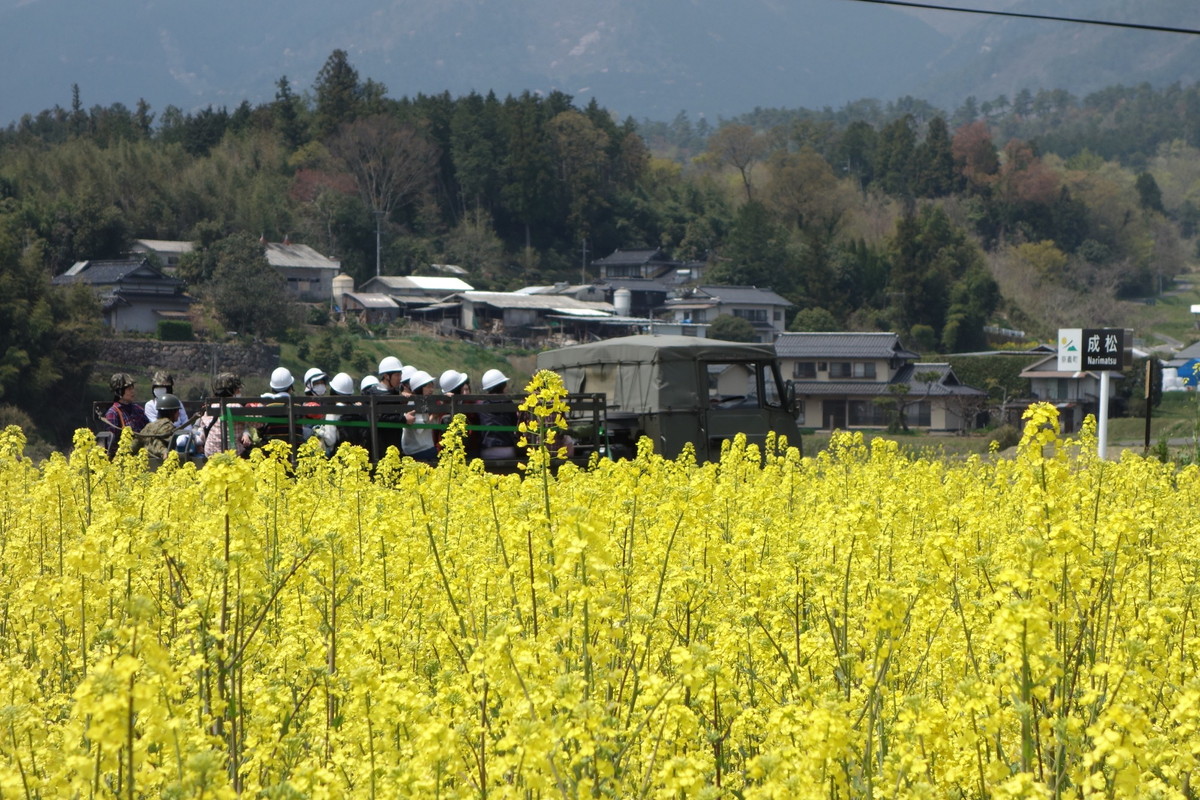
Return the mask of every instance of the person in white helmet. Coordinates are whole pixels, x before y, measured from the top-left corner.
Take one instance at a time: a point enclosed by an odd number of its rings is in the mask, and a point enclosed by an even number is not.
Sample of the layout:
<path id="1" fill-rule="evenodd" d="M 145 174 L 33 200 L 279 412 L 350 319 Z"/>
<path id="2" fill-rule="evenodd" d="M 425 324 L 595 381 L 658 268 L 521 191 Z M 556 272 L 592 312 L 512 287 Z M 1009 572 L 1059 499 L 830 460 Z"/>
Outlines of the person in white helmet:
<path id="1" fill-rule="evenodd" d="M 389 394 L 399 394 L 402 378 L 403 365 L 399 359 L 393 356 L 387 356 L 380 361 L 377 373 L 381 384 Z"/>
<path id="2" fill-rule="evenodd" d="M 429 422 L 428 415 L 414 410 L 406 413 L 404 418 L 409 427 L 403 429 L 401 443 L 401 452 L 415 460 L 431 463 L 436 462 L 437 452 L 432 429 L 425 427 Z M 434 377 L 427 372 L 417 371 L 410 379 L 410 387 L 415 395 L 432 395 L 436 390 Z"/>
<path id="3" fill-rule="evenodd" d="M 303 379 L 305 397 L 319 397 L 328 394 L 328 376 L 324 371 L 316 367 L 311 367 L 306 372 Z M 301 441 L 306 441 L 310 437 L 317 434 L 315 425 L 311 422 L 304 422 L 301 431 Z M 308 413 L 303 416 L 302 420 L 324 420 L 324 414 L 315 413 Z M 314 406 L 318 404 L 310 401 L 305 401 L 304 406 Z"/>
<path id="4" fill-rule="evenodd" d="M 413 374 L 418 371 L 416 367 L 412 365 L 405 365 L 401 372 L 401 383 L 400 394 L 410 397 L 412 393 L 409 387 L 409 382 Z"/>
<path id="5" fill-rule="evenodd" d="M 354 394 L 355 387 L 353 379 L 348 373 L 342 372 L 338 372 L 329 382 L 329 386 L 332 395 L 339 396 L 348 396 Z"/>
<path id="6" fill-rule="evenodd" d="M 439 386 L 442 392 L 447 395 L 462 394 L 466 393 L 462 389 L 469 384 L 469 379 L 466 373 L 463 373 L 453 369 L 448 369 L 442 373 L 439 379 Z"/>
<path id="7" fill-rule="evenodd" d="M 404 421 L 404 413 L 398 409 L 377 411 L 379 455 L 386 452 L 389 446 L 402 447 L 402 434 L 400 426 Z M 387 356 L 379 362 L 379 386 L 367 393 L 385 394 L 393 398 L 402 396 L 402 377 L 404 366 L 399 359 L 393 356 Z"/>
<path id="8" fill-rule="evenodd" d="M 468 374 L 450 368 L 441 374 L 438 385 L 444 394 L 451 397 L 471 394 L 470 382 Z M 460 406 L 461 410 L 457 413 L 463 413 L 466 418 L 468 429 L 464 446 L 468 457 L 476 455 L 479 451 L 480 440 L 479 431 L 475 429 L 479 424 L 478 414 L 468 411 Z M 436 430 L 435 435 L 435 444 L 440 453 L 442 430 Z M 442 414 L 437 421 L 442 424 L 448 424 L 452 417 L 448 414 Z"/>
<path id="9" fill-rule="evenodd" d="M 327 394 L 329 389 L 327 374 L 322 370 L 316 367 L 312 367 L 306 371 L 303 381 L 304 385 L 304 394 L 308 396 L 323 396 Z"/>
<path id="10" fill-rule="evenodd" d="M 480 424 L 483 429 L 481 437 L 480 455 L 484 460 L 501 459 L 512 459 L 518 457 L 517 442 L 517 432 L 518 416 L 515 411 L 488 410 L 488 402 L 483 402 L 480 414 Z M 501 395 L 505 394 L 509 380 L 499 369 L 490 369 L 482 375 L 480 387 L 484 394 Z"/>
<path id="11" fill-rule="evenodd" d="M 321 441 L 325 448 L 327 456 L 331 455 L 336 449 L 339 440 L 350 440 L 335 424 L 314 426 L 314 433 Z M 349 396 L 354 393 L 354 382 L 350 375 L 344 372 L 340 372 L 328 381 L 327 385 L 332 397 Z M 325 415 L 326 422 L 333 423 L 339 422 L 344 415 L 340 412 L 330 412 Z M 346 404 L 338 403 L 339 407 Z"/>
<path id="12" fill-rule="evenodd" d="M 281 402 L 275 402 L 263 404 L 270 409 L 268 415 L 280 421 L 268 422 L 264 423 L 260 430 L 260 435 L 263 441 L 277 440 L 291 441 L 292 437 L 287 417 L 287 402 L 294 388 L 295 380 L 291 372 L 285 367 L 281 366 L 272 371 L 269 382 L 271 398 Z"/>
<path id="13" fill-rule="evenodd" d="M 340 440 L 370 450 L 370 432 L 365 425 L 337 425 L 337 436 Z M 355 386 L 353 379 L 347 373 L 338 373 L 329 384 L 334 394 L 346 396 L 354 394 Z M 338 415 L 342 423 L 365 423 L 367 418 L 361 407 L 361 401 L 347 406 L 347 411 Z M 358 384 L 358 394 L 363 395 L 369 394 L 380 383 L 375 375 L 365 375 Z"/>
<path id="14" fill-rule="evenodd" d="M 294 378 L 291 372 L 285 367 L 279 366 L 271 374 L 269 381 L 270 388 L 274 392 L 291 392 L 295 382 Z"/>

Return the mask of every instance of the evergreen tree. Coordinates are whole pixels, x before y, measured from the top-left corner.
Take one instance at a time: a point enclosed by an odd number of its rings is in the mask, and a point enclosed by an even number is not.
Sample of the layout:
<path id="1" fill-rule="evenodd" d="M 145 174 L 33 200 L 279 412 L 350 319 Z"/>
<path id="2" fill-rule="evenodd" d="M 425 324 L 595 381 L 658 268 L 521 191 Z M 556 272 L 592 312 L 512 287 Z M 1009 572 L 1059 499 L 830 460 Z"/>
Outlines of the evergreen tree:
<path id="1" fill-rule="evenodd" d="M 856 121 L 849 124 L 843 132 L 834 150 L 834 167 L 858 178 L 860 187 L 866 187 L 875 179 L 876 152 L 878 148 L 878 134 L 870 124 L 862 121 Z"/>
<path id="2" fill-rule="evenodd" d="M 941 197 L 951 194 L 956 188 L 957 181 L 950 135 L 944 119 L 938 115 L 930 121 L 925 139 L 918 148 L 916 156 L 915 181 L 916 194 L 923 197 Z"/>
<path id="3" fill-rule="evenodd" d="M 524 234 L 524 248 L 532 248 L 534 228 L 548 221 L 553 207 L 553 166 L 550 160 L 551 150 L 546 130 L 542 102 L 530 93 L 526 92 L 516 99 L 509 97 L 505 102 L 502 115 L 502 127 L 505 138 L 504 183 L 501 193 L 504 209 L 522 227 Z"/>
<path id="4" fill-rule="evenodd" d="M 592 235 L 598 216 L 607 205 L 607 185 L 609 136 L 587 116 L 576 111 L 566 111 L 557 115 L 547 123 L 547 130 L 556 164 L 556 175 L 562 201 L 561 208 L 566 210 L 566 223 L 575 240 L 584 240 Z"/>
<path id="5" fill-rule="evenodd" d="M 896 325 L 902 330 L 911 330 L 915 324 L 930 326 L 947 351 L 982 341 L 982 327 L 998 302 L 998 290 L 983 265 L 982 254 L 960 229 L 956 228 L 941 207 L 930 205 L 922 208 L 918 214 L 907 214 L 898 223 L 892 243 L 892 262 L 888 289 Z"/>
<path id="6" fill-rule="evenodd" d="M 752 200 L 740 208 L 724 245 L 721 249 L 719 262 L 709 270 L 707 279 L 713 283 L 736 285 L 752 285 L 761 288 L 769 288 L 786 296 L 794 287 L 794 275 L 791 269 L 791 259 L 786 231 L 772 219 L 770 213 L 762 203 Z"/>
<path id="7" fill-rule="evenodd" d="M 1164 213 L 1161 190 L 1153 176 L 1147 172 L 1141 172 L 1136 179 L 1135 186 L 1139 199 L 1139 205 L 1144 209 Z"/>
<path id="8" fill-rule="evenodd" d="M 500 184 L 500 160 L 499 103 L 490 91 L 486 99 L 473 92 L 456 103 L 450 126 L 450 144 L 457 189 L 456 202 L 462 214 L 474 210 L 491 210 L 496 202 Z"/>
<path id="9" fill-rule="evenodd" d="M 292 92 L 288 78 L 285 74 L 277 81 L 274 108 L 275 124 L 286 146 L 291 150 L 297 149 L 304 141 L 304 135 L 303 124 L 300 117 L 301 105 L 300 99 Z"/>
<path id="10" fill-rule="evenodd" d="M 152 131 L 152 127 L 155 115 L 151 111 L 151 107 L 149 103 L 140 97 L 136 106 L 135 119 L 136 129 L 141 138 L 146 139 L 150 138 Z"/>
<path id="11" fill-rule="evenodd" d="M 757 342 L 757 335 L 752 323 L 744 318 L 726 314 L 720 314 L 709 325 L 707 333 L 708 338 L 725 341 L 740 342 Z"/>
<path id="12" fill-rule="evenodd" d="M 44 265 L 45 257 L 43 241 L 30 238 L 20 209 L 13 200 L 0 200 L 0 404 L 14 405 L 29 413 L 38 424 L 52 428 L 59 440 L 68 440 L 79 419 L 78 408 L 85 400 L 86 383 L 94 362 L 94 340 L 99 336 L 100 307 L 93 292 L 86 286 L 52 287 Z"/>
<path id="13" fill-rule="evenodd" d="M 263 246 L 259 240 L 246 233 L 236 233 L 213 244 L 215 266 L 212 279 L 205 292 L 225 328 L 250 336 L 277 336 L 296 321 L 295 306 L 287 295 L 286 282 L 282 275 L 268 263 Z"/>
<path id="14" fill-rule="evenodd" d="M 314 86 L 316 101 L 314 127 L 317 137 L 323 139 L 331 135 L 341 124 L 349 122 L 358 116 L 362 100 L 362 95 L 358 72 L 350 64 L 345 50 L 335 49 L 328 58 L 317 76 Z"/>
<path id="15" fill-rule="evenodd" d="M 880 131 L 875 160 L 875 180 L 884 191 L 890 194 L 906 197 L 913 196 L 916 161 L 916 135 L 913 118 L 909 115 L 905 116 L 890 123 Z"/>
<path id="16" fill-rule="evenodd" d="M 977 99 L 972 95 L 967 97 L 961 106 L 955 111 L 951 121 L 953 125 L 957 128 L 970 124 L 978 120 L 979 116 L 979 111 Z"/>

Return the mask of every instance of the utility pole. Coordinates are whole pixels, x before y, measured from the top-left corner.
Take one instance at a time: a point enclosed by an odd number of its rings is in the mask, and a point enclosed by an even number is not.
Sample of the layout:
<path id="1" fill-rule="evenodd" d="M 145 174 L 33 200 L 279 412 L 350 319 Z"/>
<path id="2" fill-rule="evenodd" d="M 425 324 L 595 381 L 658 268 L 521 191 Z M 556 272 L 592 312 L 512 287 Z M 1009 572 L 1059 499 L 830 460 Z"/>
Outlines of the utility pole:
<path id="1" fill-rule="evenodd" d="M 581 262 L 581 284 L 586 284 L 587 282 L 586 276 L 587 256 L 588 251 L 586 238 L 582 239 Z"/>
<path id="2" fill-rule="evenodd" d="M 381 276 L 381 223 L 383 211 L 377 209 L 374 213 L 376 220 L 376 277 Z"/>

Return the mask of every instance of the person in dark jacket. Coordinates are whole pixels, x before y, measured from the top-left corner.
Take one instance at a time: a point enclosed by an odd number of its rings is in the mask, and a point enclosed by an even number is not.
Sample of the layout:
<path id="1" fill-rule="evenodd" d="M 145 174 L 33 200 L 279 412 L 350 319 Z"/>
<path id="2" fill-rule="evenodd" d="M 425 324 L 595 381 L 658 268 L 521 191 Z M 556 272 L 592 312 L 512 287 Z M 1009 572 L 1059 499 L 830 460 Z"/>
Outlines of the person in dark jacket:
<path id="1" fill-rule="evenodd" d="M 143 406 L 134 401 L 136 385 L 132 375 L 123 372 L 112 374 L 109 384 L 114 396 L 114 401 L 103 417 L 112 434 L 107 448 L 110 458 L 116 454 L 122 430 L 127 427 L 136 433 L 142 430 L 149 422 L 146 416 Z"/>
<path id="2" fill-rule="evenodd" d="M 480 446 L 480 455 L 484 460 L 511 459 L 518 456 L 516 427 L 518 423 L 518 417 L 516 411 L 489 411 L 487 401 L 481 403 L 479 415 L 480 423 L 483 428 Z M 508 379 L 499 369 L 489 369 L 482 377 L 480 387 L 483 393 L 502 395 L 507 391 Z"/>

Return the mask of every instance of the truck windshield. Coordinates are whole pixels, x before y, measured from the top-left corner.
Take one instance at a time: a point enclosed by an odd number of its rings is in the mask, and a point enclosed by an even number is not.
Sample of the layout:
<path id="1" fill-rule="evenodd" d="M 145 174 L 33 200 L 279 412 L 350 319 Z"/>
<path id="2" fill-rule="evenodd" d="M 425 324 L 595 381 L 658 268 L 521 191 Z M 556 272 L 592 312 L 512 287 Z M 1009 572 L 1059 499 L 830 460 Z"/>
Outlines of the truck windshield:
<path id="1" fill-rule="evenodd" d="M 773 363 L 739 362 L 710 362 L 705 364 L 709 406 L 719 408 L 782 407 L 781 389 Z"/>

